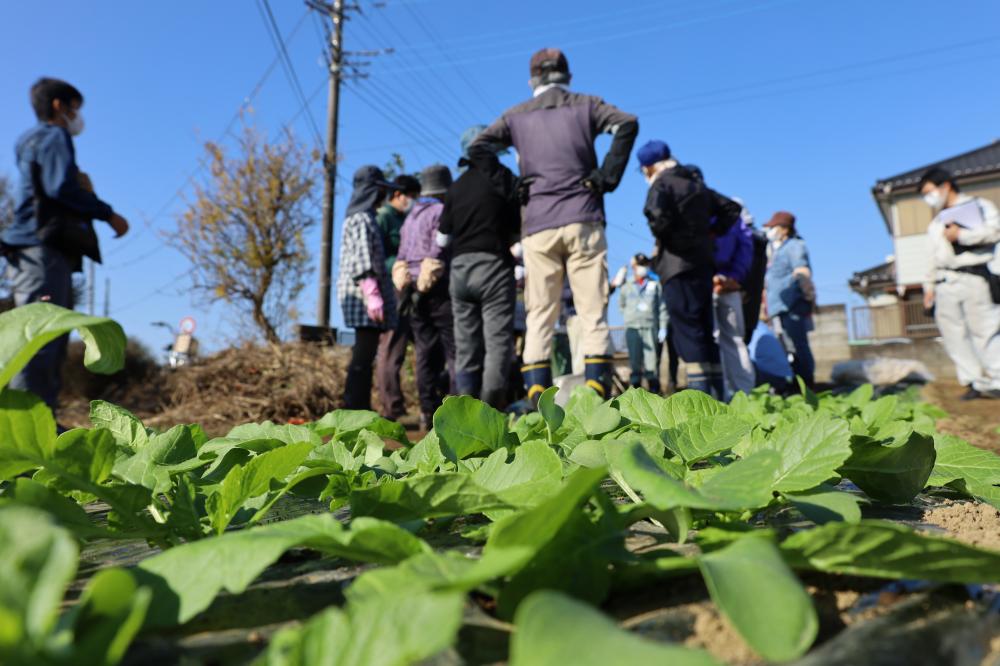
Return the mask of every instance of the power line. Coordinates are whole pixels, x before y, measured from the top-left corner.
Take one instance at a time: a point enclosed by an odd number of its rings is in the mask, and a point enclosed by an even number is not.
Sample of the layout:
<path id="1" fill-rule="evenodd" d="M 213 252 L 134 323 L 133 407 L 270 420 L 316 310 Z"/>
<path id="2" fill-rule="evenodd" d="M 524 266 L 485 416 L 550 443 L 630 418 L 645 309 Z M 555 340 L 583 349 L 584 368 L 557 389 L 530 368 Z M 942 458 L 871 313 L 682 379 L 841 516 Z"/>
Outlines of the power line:
<path id="1" fill-rule="evenodd" d="M 318 145 L 322 145 L 323 141 L 319 127 L 307 104 L 305 95 L 293 63 L 289 55 L 285 42 L 272 12 L 269 0 L 257 0 L 257 5 L 274 46 L 282 62 L 284 70 L 293 89 L 301 104 L 307 108 L 306 113 Z"/>

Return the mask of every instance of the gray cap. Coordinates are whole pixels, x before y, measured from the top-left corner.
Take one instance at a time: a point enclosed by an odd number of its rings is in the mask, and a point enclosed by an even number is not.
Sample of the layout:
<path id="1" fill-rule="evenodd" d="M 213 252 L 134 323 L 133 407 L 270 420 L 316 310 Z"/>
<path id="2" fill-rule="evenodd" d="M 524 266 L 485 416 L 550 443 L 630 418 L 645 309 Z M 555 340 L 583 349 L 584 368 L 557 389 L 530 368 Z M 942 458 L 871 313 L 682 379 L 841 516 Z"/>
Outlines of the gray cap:
<path id="1" fill-rule="evenodd" d="M 420 175 L 421 189 L 421 195 L 426 196 L 439 195 L 447 192 L 452 183 L 452 177 L 449 168 L 442 164 L 437 164 L 426 167 L 422 170 Z"/>

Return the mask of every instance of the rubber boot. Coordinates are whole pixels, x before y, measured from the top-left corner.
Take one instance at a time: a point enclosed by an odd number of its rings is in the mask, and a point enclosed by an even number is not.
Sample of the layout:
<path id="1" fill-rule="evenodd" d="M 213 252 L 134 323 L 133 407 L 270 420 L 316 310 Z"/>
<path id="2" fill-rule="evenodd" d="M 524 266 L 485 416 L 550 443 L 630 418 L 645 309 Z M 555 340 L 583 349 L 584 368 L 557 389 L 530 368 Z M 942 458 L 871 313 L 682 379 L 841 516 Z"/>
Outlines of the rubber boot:
<path id="1" fill-rule="evenodd" d="M 527 392 L 527 398 L 533 405 L 537 406 L 538 398 L 544 390 L 552 386 L 552 376 L 551 363 L 548 361 L 528 364 L 522 367 L 522 374 Z"/>
<path id="2" fill-rule="evenodd" d="M 647 383 L 649 392 L 659 396 L 661 388 L 659 379 L 655 376 L 647 376 Z"/>
<path id="3" fill-rule="evenodd" d="M 641 387 L 642 381 L 642 377 L 640 373 L 633 372 L 630 376 L 630 387 L 637 388 Z"/>
<path id="4" fill-rule="evenodd" d="M 612 366 L 612 359 L 608 356 L 603 355 L 601 356 L 586 356 L 584 360 L 585 362 L 585 375 L 586 385 L 593 389 L 603 398 L 607 398 L 610 393 L 610 389 Z"/>

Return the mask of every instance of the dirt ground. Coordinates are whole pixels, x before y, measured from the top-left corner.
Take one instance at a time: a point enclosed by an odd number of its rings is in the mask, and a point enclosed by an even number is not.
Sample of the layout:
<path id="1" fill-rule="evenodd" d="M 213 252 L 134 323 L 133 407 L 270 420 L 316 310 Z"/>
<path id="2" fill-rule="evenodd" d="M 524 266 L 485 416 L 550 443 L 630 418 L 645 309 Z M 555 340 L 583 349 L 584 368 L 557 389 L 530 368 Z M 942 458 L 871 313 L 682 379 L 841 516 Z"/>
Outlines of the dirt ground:
<path id="1" fill-rule="evenodd" d="M 926 386 L 923 391 L 924 398 L 948 412 L 950 417 L 939 421 L 937 425 L 940 431 L 958 436 L 979 447 L 1000 453 L 1000 400 L 977 400 L 965 402 L 958 399 L 966 390 L 954 380 L 938 380 Z"/>

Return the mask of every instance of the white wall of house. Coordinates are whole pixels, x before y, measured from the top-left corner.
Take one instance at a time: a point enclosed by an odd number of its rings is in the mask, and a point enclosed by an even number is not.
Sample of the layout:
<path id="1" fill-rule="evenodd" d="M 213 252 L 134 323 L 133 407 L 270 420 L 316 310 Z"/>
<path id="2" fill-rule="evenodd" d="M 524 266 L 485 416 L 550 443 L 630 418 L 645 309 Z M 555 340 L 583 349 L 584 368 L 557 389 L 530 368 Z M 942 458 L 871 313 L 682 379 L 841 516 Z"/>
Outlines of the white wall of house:
<path id="1" fill-rule="evenodd" d="M 926 234 L 917 234 L 894 238 L 896 265 L 896 278 L 897 286 L 920 285 L 926 280 L 929 270 L 931 254 Z"/>

